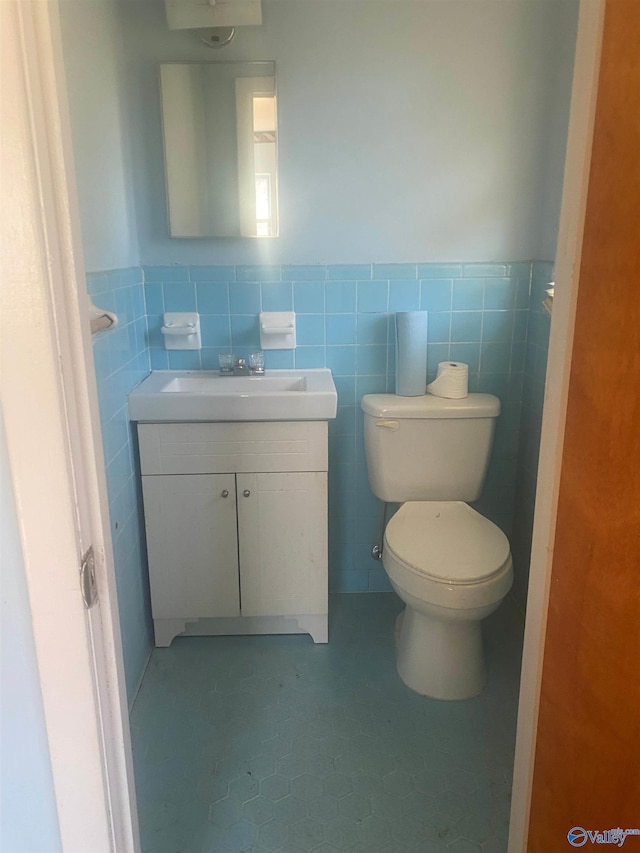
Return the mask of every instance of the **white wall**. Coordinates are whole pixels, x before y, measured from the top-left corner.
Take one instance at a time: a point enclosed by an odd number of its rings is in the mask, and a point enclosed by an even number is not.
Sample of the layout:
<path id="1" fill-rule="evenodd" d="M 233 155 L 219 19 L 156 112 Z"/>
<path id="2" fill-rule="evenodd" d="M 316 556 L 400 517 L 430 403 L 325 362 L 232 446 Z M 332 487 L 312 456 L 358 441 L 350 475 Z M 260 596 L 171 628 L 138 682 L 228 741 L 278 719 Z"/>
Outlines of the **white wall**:
<path id="1" fill-rule="evenodd" d="M 88 270 L 101 270 L 136 266 L 139 261 L 132 182 L 128 157 L 129 147 L 127 119 L 123 108 L 124 92 L 128 83 L 123 77 L 122 35 L 118 19 L 118 8 L 114 0 L 60 0 L 62 37 L 70 106 L 74 155 L 76 168 L 85 264 Z"/>
<path id="2" fill-rule="evenodd" d="M 10 853 L 56 853 L 61 847 L 53 789 L 53 784 L 31 620 L 15 506 L 8 465 L 3 425 L 0 416 L 0 540 L 2 544 L 0 611 L 1 649 L 0 724 L 0 811 L 2 815 L 0 826 L 0 850 Z"/>
<path id="3" fill-rule="evenodd" d="M 162 0 L 125 0 L 121 5 L 127 55 L 126 71 L 132 165 L 142 263 L 347 263 L 379 261 L 508 260 L 553 257 L 555 249 L 578 0 L 290 0 L 264 0 L 264 26 L 239 30 L 234 43 L 217 52 L 201 44 L 194 32 L 167 30 Z M 253 60 L 276 60 L 279 104 L 281 237 L 276 240 L 170 240 L 167 235 L 157 73 L 157 63 L 164 60 Z"/>
<path id="4" fill-rule="evenodd" d="M 558 0 L 556 15 L 557 25 L 553 27 L 548 37 L 539 47 L 548 69 L 548 83 L 546 90 L 545 120 L 540 130 L 542 137 L 541 155 L 543 164 L 542 177 L 539 187 L 539 252 L 534 257 L 538 259 L 555 259 L 555 250 L 559 226 L 561 197 L 564 174 L 565 152 L 574 61 L 575 42 L 577 33 L 578 4 L 564 0 Z"/>

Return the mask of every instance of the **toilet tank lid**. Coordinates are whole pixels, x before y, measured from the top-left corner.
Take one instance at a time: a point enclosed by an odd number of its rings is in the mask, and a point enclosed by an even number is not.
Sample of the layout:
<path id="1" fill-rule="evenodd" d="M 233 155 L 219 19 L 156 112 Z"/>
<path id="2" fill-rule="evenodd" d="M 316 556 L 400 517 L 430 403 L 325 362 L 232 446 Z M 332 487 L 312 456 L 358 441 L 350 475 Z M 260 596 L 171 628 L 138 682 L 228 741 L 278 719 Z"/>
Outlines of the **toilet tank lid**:
<path id="1" fill-rule="evenodd" d="M 500 400 L 492 394 L 472 393 L 462 399 L 446 399 L 429 394 L 413 397 L 409 397 L 392 394 L 370 394 L 362 396 L 361 407 L 365 413 L 375 417 L 403 419 L 434 418 L 476 418 L 497 417 L 500 412 Z"/>

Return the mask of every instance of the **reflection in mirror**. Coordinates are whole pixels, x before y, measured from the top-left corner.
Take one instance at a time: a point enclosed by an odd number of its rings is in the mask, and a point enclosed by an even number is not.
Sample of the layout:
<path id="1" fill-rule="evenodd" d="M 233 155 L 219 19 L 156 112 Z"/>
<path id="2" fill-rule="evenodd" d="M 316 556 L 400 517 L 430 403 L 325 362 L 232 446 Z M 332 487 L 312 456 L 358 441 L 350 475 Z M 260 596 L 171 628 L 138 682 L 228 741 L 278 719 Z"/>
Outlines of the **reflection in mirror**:
<path id="1" fill-rule="evenodd" d="M 278 235 L 277 150 L 277 121 L 274 62 L 230 62 L 226 63 L 164 63 L 160 65 L 160 78 L 169 232 L 171 237 L 265 237 Z"/>

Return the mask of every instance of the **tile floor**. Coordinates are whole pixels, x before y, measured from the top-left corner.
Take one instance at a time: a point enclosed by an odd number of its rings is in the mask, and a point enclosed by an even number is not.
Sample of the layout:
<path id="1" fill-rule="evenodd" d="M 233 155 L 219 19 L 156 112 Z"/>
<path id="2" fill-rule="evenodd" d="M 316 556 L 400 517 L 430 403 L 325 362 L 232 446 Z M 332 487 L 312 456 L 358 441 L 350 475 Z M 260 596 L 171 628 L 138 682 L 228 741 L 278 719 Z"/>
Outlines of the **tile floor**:
<path id="1" fill-rule="evenodd" d="M 330 644 L 316 647 L 307 636 L 177 638 L 169 649 L 154 649 L 131 719 L 142 844 L 144 853 L 402 853 L 506 852 L 522 629 L 521 620 L 510 598 L 486 622 L 485 638 L 490 682 L 482 696 L 466 702 L 440 702 L 415 695 L 400 682 L 394 666 L 393 622 L 402 605 L 393 593 L 331 596 Z"/>

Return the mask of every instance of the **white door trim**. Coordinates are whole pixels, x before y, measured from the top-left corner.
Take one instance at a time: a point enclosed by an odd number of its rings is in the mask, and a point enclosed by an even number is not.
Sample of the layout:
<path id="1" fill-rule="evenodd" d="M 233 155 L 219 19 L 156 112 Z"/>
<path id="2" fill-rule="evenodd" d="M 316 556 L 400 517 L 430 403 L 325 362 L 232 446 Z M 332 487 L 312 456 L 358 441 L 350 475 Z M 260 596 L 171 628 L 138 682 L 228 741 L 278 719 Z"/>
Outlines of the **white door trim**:
<path id="1" fill-rule="evenodd" d="M 37 3 L 6 0 L 0 4 L 1 31 L 0 76 L 2 83 L 0 173 L 2 177 L 2 231 L 3 285 L 1 290 L 0 333 L 2 361 L 1 390 L 11 475 L 16 501 L 62 846 L 65 851 L 126 853 L 139 849 L 129 734 L 99 424 L 73 173 L 56 1 Z M 100 603 L 88 612 L 79 593 L 80 556 L 93 543 Z"/>
<path id="2" fill-rule="evenodd" d="M 604 17 L 605 0 L 581 0 L 563 188 L 562 205 L 555 271 L 556 282 L 550 340 L 540 451 L 520 692 L 508 852 L 515 853 L 526 851 L 527 843 L 541 682 L 559 487 L 580 267 Z"/>

